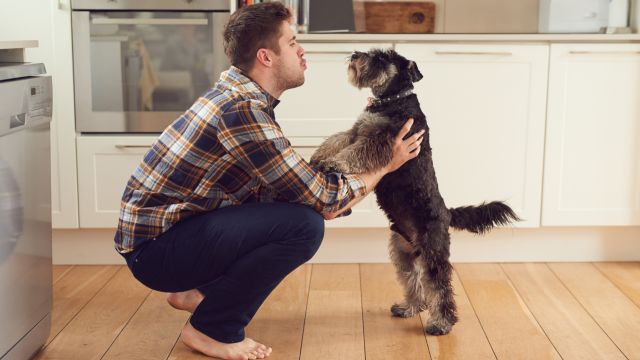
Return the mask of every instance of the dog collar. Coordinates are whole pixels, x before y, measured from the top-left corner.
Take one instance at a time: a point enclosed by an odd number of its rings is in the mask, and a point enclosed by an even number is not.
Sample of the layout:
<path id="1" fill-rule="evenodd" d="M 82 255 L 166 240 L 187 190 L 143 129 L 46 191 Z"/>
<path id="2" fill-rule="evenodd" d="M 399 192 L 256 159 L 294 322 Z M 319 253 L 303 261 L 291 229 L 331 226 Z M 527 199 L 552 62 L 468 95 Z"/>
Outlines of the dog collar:
<path id="1" fill-rule="evenodd" d="M 380 105 L 406 97 L 412 94 L 413 94 L 413 89 L 409 89 L 404 91 L 393 96 L 388 97 L 384 98 L 370 97 L 368 98 L 369 102 L 369 106 L 376 106 Z"/>

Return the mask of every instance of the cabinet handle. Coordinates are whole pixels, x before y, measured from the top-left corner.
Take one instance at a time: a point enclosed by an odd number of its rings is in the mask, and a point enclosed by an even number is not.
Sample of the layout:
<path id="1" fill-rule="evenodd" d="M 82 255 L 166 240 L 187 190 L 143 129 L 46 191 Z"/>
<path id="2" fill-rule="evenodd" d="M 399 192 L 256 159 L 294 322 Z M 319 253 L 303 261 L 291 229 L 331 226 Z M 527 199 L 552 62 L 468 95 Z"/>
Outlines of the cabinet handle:
<path id="1" fill-rule="evenodd" d="M 148 148 L 152 145 L 130 145 L 118 144 L 114 146 L 118 149 L 124 149 L 141 148 Z"/>
<path id="2" fill-rule="evenodd" d="M 484 52 L 462 51 L 436 51 L 435 54 L 438 55 L 464 55 L 495 56 L 511 56 L 514 54 L 511 52 Z"/>
<path id="3" fill-rule="evenodd" d="M 640 51 L 570 51 L 569 53 L 572 55 L 640 55 Z"/>

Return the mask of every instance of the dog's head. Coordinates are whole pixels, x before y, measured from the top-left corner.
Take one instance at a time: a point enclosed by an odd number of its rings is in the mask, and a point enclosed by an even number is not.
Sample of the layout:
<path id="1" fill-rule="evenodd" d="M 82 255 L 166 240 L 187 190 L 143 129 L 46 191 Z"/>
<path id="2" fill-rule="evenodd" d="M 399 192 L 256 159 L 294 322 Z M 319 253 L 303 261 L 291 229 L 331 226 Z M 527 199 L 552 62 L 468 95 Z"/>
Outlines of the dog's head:
<path id="1" fill-rule="evenodd" d="M 414 61 L 410 61 L 391 49 L 386 50 L 374 49 L 368 52 L 354 52 L 349 59 L 348 73 L 350 82 L 355 86 L 359 88 L 371 88 L 374 96 L 381 96 L 396 93 L 403 90 L 413 88 L 412 83 L 419 81 L 423 77 Z"/>

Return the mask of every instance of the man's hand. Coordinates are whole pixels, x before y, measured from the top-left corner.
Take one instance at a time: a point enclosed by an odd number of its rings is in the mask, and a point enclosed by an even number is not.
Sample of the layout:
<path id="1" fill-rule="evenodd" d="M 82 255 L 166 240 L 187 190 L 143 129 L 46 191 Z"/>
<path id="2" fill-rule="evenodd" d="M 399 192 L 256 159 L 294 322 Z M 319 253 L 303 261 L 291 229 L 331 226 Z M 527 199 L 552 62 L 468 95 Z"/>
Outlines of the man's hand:
<path id="1" fill-rule="evenodd" d="M 331 220 L 335 218 L 339 215 L 339 212 L 335 212 L 331 213 L 328 213 L 322 214 L 325 220 Z"/>
<path id="2" fill-rule="evenodd" d="M 411 117 L 403 126 L 398 133 L 394 141 L 393 152 L 393 156 L 391 160 L 385 168 L 388 173 L 396 170 L 402 166 L 407 161 L 417 157 L 421 149 L 420 144 L 423 139 L 424 129 L 418 132 L 404 140 L 403 139 L 410 130 L 414 120 Z"/>

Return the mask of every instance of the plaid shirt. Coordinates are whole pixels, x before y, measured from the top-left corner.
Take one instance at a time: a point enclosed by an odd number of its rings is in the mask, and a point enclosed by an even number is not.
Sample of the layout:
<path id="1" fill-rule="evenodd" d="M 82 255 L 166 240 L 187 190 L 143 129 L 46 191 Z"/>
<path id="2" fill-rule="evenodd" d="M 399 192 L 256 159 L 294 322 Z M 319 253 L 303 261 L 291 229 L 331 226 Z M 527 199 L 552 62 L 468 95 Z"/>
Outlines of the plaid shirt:
<path id="1" fill-rule="evenodd" d="M 191 216 L 222 207 L 242 203 L 284 201 L 309 205 L 320 213 L 334 212 L 342 208 L 355 197 L 365 195 L 365 183 L 357 176 L 334 173 L 325 174 L 314 169 L 292 148 L 275 119 L 273 109 L 279 102 L 234 66 L 221 74 L 220 80 L 164 131 L 154 143 L 128 181 L 122 198 L 118 227 L 115 237 L 115 248 L 121 253 L 129 252 L 142 242 L 155 238 L 176 223 Z"/>

